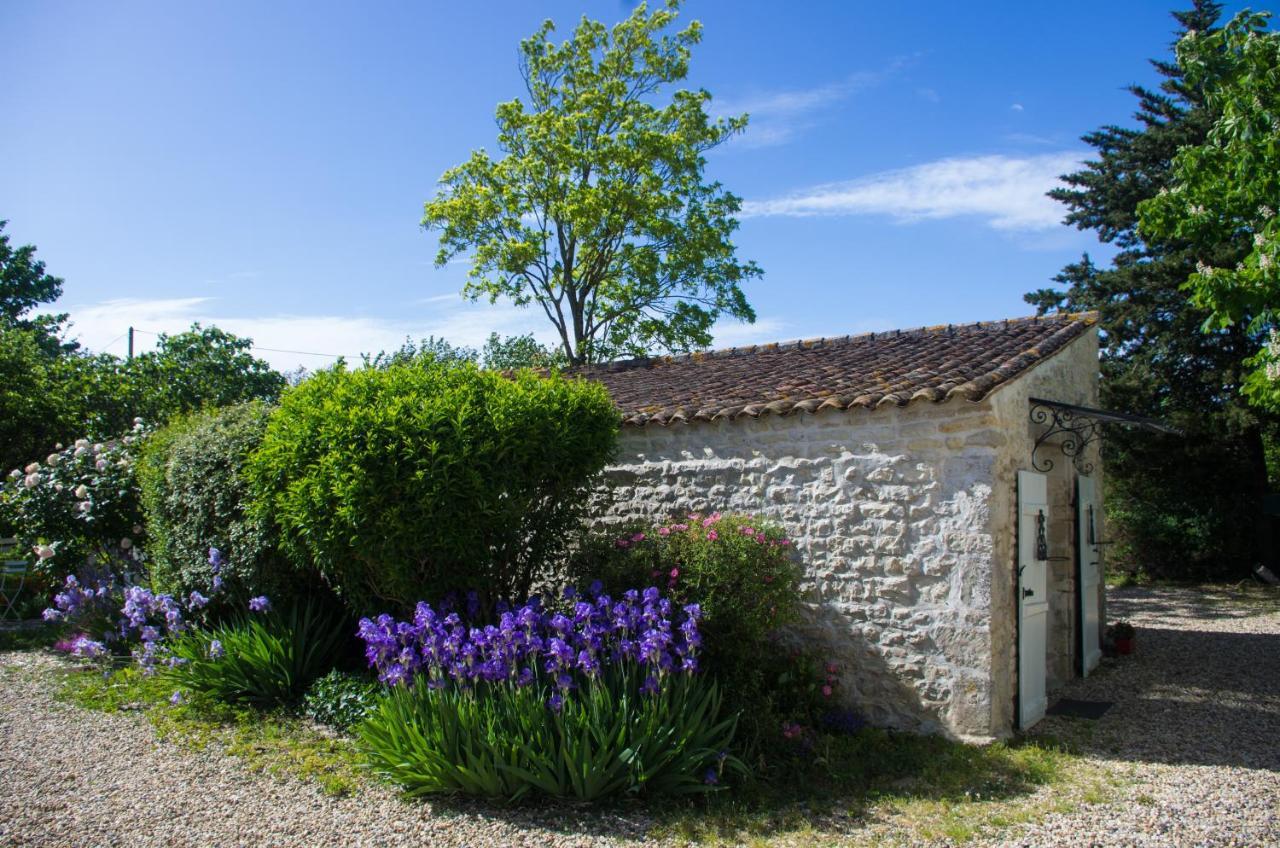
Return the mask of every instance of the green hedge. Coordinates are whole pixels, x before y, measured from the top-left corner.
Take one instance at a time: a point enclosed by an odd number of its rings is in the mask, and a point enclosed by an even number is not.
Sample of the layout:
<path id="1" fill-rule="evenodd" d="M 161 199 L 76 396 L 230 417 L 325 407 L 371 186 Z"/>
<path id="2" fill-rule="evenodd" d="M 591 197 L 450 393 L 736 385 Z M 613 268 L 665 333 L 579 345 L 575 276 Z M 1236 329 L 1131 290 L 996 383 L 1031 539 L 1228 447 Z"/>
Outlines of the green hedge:
<path id="1" fill-rule="evenodd" d="M 194 589 L 207 594 L 213 577 L 208 560 L 209 547 L 218 547 L 224 555 L 223 578 L 232 594 L 244 596 L 262 594 L 281 598 L 298 595 L 315 583 L 293 569 L 278 549 L 276 534 L 270 523 L 247 509 L 250 492 L 243 472 L 248 457 L 262 440 L 273 407 L 261 402 L 251 402 L 186 416 L 152 434 L 144 447 L 137 471 L 149 535 L 152 583 L 158 591 L 186 594 Z"/>
<path id="2" fill-rule="evenodd" d="M 508 377 L 464 364 L 434 362 L 349 371 L 342 368 L 321 372 L 286 393 L 249 468 L 259 514 L 279 527 L 284 548 L 297 564 L 313 563 L 356 611 L 408 610 L 421 599 L 437 599 L 449 591 L 478 589 L 488 604 L 497 598 L 520 599 L 557 563 L 580 520 L 595 480 L 614 450 L 619 418 L 605 390 L 597 384 L 523 372 Z"/>

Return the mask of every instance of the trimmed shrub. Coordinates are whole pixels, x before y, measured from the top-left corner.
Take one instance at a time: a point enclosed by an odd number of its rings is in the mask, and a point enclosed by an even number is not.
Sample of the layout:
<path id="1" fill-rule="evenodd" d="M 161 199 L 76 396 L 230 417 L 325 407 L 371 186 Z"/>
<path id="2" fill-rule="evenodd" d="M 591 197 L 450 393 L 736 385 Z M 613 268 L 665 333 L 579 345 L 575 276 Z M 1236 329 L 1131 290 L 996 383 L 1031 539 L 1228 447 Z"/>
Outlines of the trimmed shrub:
<path id="1" fill-rule="evenodd" d="M 168 653 L 176 660 L 164 671 L 177 686 L 228 703 L 248 703 L 257 706 L 275 706 L 297 700 L 315 680 L 332 669 L 342 653 L 350 631 L 342 615 L 331 601 L 312 599 L 291 603 L 284 613 L 264 608 L 265 597 L 250 601 L 251 612 L 235 614 L 219 626 L 206 629 L 190 629 L 172 636 L 167 643 Z"/>
<path id="2" fill-rule="evenodd" d="M 277 525 L 286 551 L 297 564 L 312 563 L 353 608 L 363 612 L 389 607 L 407 611 L 418 599 L 477 588 L 487 609 L 498 599 L 521 599 L 554 568 L 581 519 L 596 476 L 611 456 L 619 419 L 606 391 L 598 384 L 524 372 L 506 376 L 470 365 L 430 361 L 420 364 L 321 372 L 286 393 L 248 467 L 259 511 Z"/>
<path id="3" fill-rule="evenodd" d="M 383 687 L 367 675 L 335 670 L 315 681 L 304 697 L 304 712 L 317 722 L 345 732 L 365 719 L 376 705 Z"/>
<path id="4" fill-rule="evenodd" d="M 263 402 L 252 402 L 193 414 L 156 431 L 145 444 L 138 467 L 142 503 L 147 520 L 152 581 L 157 591 L 186 594 L 193 590 L 207 591 L 213 577 L 208 548 L 218 547 L 226 561 L 220 573 L 232 595 L 266 594 L 284 600 L 306 590 L 308 582 L 278 550 L 276 534 L 270 523 L 247 509 L 249 490 L 243 471 L 249 454 L 261 443 L 272 408 Z"/>

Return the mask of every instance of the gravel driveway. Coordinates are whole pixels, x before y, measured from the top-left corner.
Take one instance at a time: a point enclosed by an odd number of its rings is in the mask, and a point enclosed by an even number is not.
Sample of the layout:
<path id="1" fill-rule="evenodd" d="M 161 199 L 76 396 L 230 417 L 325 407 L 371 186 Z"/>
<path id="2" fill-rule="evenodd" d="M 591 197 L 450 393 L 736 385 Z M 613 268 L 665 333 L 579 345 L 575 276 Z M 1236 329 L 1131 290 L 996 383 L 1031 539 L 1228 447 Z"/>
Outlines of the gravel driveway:
<path id="1" fill-rule="evenodd" d="M 211 748 L 196 754 L 158 741 L 146 720 L 136 714 L 88 712 L 52 699 L 54 658 L 39 652 L 0 653 L 0 844 L 7 846 L 405 846 L 437 845 L 512 846 L 636 844 L 643 842 L 646 820 L 585 810 L 509 811 L 453 805 L 406 804 L 384 789 L 372 788 L 353 798 L 329 798 L 309 784 L 248 773 L 235 760 Z M 1091 764 L 1126 777 L 1118 797 L 1001 832 L 982 844 L 1008 846 L 1105 846 L 1280 845 L 1280 602 L 1235 599 L 1183 589 L 1129 589 L 1111 593 L 1110 615 L 1131 619 L 1138 627 L 1136 655 L 1107 663 L 1099 673 L 1068 688 L 1069 697 L 1116 702 L 1108 714 L 1096 722 L 1048 717 L 1035 732 L 1078 740 Z M 807 846 L 849 841 L 817 832 L 803 836 Z M 1047 808 L 1054 795 L 1051 787 L 1042 790 Z"/>
<path id="2" fill-rule="evenodd" d="M 1047 717 L 1034 732 L 1078 740 L 1090 760 L 1128 777 L 1120 798 L 1103 805 L 1085 805 L 1067 814 L 1054 814 L 1029 827 L 1007 831 L 984 845 L 1010 846 L 1280 846 L 1280 596 L 1165 588 L 1131 588 L 1109 591 L 1109 620 L 1129 619 L 1137 628 L 1135 654 L 1107 662 L 1101 672 L 1071 685 L 1062 694 L 1071 698 L 1115 702 L 1110 711 L 1098 722 Z"/>

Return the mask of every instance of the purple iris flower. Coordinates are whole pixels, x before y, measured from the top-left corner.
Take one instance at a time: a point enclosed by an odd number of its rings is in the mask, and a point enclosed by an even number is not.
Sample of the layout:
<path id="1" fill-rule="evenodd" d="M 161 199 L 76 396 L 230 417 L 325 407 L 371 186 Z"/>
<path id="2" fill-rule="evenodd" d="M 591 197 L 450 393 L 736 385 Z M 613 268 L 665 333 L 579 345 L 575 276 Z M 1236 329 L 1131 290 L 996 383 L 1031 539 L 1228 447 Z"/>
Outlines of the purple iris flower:
<path id="1" fill-rule="evenodd" d="M 271 608 L 271 604 L 266 595 L 255 597 L 250 599 L 248 603 L 248 607 L 250 611 L 263 613 L 268 612 Z"/>

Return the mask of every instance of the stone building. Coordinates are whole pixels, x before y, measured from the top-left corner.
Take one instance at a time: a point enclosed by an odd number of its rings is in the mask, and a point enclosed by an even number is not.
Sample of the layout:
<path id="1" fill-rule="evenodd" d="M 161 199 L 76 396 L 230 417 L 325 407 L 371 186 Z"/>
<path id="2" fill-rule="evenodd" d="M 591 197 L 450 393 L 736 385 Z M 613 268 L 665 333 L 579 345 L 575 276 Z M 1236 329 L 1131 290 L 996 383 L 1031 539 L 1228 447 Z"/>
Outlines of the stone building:
<path id="1" fill-rule="evenodd" d="M 1097 664 L 1104 618 L 1101 578 L 1101 485 L 1087 429 L 1072 428 L 1072 415 L 1093 413 L 1098 391 L 1098 346 L 1095 314 L 1074 314 L 867 334 L 620 362 L 585 369 L 584 375 L 607 386 L 623 414 L 619 456 L 607 472 L 612 495 L 607 521 L 661 519 L 686 510 L 720 510 L 762 515 L 785 527 L 804 563 L 811 606 L 804 635 L 817 640 L 844 668 L 843 690 L 873 723 L 973 740 L 997 738 L 1038 721 L 1054 688 Z"/>

